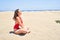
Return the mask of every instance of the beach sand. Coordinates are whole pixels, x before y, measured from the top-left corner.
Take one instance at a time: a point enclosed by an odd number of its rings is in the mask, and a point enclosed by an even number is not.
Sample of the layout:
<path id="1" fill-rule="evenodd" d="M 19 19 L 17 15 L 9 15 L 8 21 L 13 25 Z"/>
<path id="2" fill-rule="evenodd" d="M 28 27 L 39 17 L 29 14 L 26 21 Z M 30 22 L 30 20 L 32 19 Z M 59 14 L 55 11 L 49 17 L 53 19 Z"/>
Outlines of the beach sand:
<path id="1" fill-rule="evenodd" d="M 8 12 L 0 12 L 0 40 L 60 40 L 60 24 L 55 22 L 56 20 L 60 20 L 60 11 L 47 11 L 33 12 L 21 12 L 23 13 L 22 16 L 25 26 L 30 28 L 31 31 L 32 32 L 23 36 L 19 35 L 16 35 L 12 33 L 13 34 L 8 33 L 11 31 L 13 31 L 14 21 L 12 18 L 14 14 L 14 12 L 10 11 L 6 11 Z"/>

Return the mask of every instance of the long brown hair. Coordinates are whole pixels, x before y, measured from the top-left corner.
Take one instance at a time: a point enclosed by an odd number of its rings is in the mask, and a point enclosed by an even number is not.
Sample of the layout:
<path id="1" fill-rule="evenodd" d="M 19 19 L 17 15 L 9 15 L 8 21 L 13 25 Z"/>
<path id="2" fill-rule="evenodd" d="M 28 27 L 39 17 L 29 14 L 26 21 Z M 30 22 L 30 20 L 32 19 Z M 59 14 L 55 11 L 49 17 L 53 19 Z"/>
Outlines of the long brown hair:
<path id="1" fill-rule="evenodd" d="M 18 10 L 20 9 L 16 9 L 14 13 L 13 19 L 16 20 L 16 18 L 18 15 Z"/>

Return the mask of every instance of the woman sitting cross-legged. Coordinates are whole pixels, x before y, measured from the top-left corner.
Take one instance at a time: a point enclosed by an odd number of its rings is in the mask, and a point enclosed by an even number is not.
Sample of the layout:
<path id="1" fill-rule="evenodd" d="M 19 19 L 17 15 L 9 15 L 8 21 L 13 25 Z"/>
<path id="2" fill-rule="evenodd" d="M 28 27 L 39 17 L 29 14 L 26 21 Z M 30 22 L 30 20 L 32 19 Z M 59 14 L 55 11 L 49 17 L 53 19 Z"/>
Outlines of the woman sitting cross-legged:
<path id="1" fill-rule="evenodd" d="M 13 19 L 15 22 L 14 28 L 14 32 L 15 34 L 19 34 L 24 33 L 22 34 L 30 33 L 29 28 L 24 27 L 24 26 L 21 16 L 22 15 L 21 11 L 18 10 L 20 9 L 16 9 L 14 13 L 14 15 Z"/>

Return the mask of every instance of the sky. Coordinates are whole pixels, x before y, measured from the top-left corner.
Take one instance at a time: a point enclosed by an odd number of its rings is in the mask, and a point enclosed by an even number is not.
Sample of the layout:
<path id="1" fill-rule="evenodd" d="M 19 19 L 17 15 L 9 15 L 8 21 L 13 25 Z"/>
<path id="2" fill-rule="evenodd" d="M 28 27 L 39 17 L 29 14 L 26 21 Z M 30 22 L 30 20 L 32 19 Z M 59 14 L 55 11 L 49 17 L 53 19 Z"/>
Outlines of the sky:
<path id="1" fill-rule="evenodd" d="M 60 8 L 60 0 L 0 0 L 0 10 L 14 10 L 19 8 L 21 10 L 52 10 L 56 9 L 59 10 Z"/>

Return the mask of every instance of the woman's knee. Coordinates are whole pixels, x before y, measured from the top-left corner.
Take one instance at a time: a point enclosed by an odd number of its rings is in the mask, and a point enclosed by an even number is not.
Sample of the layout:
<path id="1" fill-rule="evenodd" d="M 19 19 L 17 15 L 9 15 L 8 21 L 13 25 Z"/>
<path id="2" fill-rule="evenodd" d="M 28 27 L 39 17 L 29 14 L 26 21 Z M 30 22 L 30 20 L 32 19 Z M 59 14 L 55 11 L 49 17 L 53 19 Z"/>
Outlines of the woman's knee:
<path id="1" fill-rule="evenodd" d="M 13 33 L 18 34 L 20 33 L 16 31 Z"/>

